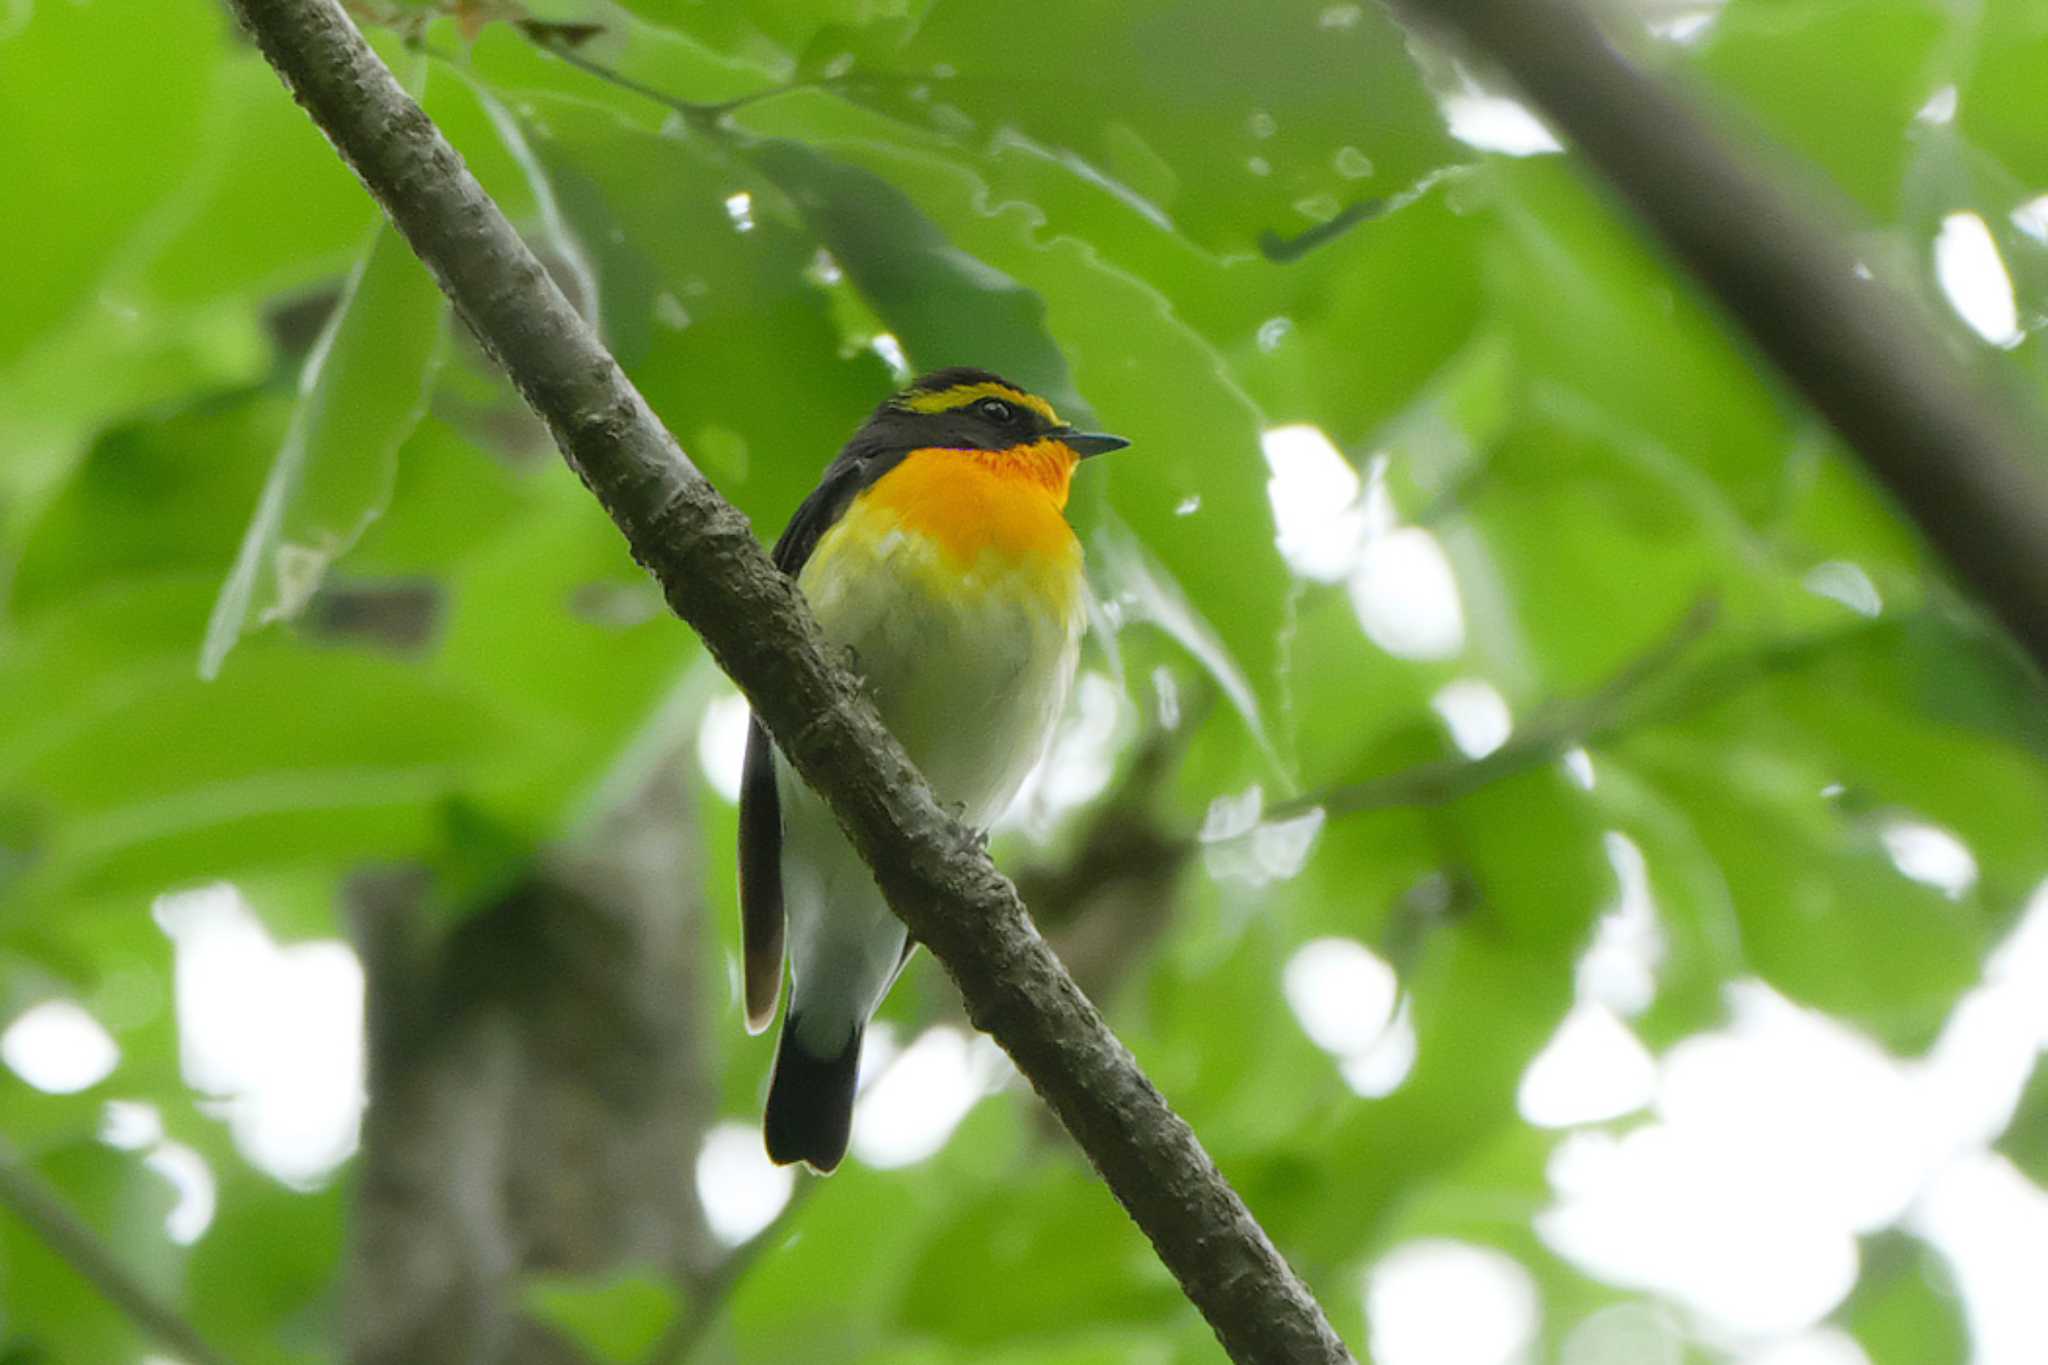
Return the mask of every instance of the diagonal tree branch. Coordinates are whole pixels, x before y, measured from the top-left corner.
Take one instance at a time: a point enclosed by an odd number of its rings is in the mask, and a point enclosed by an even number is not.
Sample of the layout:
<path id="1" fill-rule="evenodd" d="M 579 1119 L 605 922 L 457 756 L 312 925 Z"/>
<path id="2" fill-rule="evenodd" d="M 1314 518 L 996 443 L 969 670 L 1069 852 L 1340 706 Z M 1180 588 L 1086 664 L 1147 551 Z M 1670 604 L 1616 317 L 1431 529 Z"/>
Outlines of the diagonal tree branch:
<path id="1" fill-rule="evenodd" d="M 232 1365 L 229 1358 L 213 1347 L 175 1308 L 159 1299 L 121 1264 L 111 1249 L 56 1193 L 45 1185 L 11 1147 L 0 1146 L 0 1207 L 9 1210 L 102 1295 L 155 1341 L 196 1365 Z"/>
<path id="2" fill-rule="evenodd" d="M 1397 8 L 1426 28 L 1445 30 L 1499 65 L 1602 173 L 1815 409 L 1852 445 L 1937 550 L 2045 672 L 2048 667 L 2048 453 L 1999 396 L 1970 381 L 1884 287 L 1858 275 L 1834 225 L 1729 151 L 1693 109 L 1626 59 L 1573 0 L 1396 0 Z"/>
<path id="3" fill-rule="evenodd" d="M 1341 1362 L 1351 1357 L 1313 1300 L 1184 1123 L 1169 1107 L 1036 933 L 1016 893 L 973 836 L 942 811 L 846 671 L 827 656 L 815 623 L 791 582 L 772 568 L 746 520 L 707 484 L 422 110 L 402 90 L 333 0 L 233 0 L 241 20 L 301 103 L 371 190 L 467 321 L 549 427 L 569 463 L 598 498 L 680 617 L 695 627 L 804 777 L 828 800 L 898 913 L 955 978 L 973 1022 L 996 1038 L 1078 1142 L 1236 1361 Z"/>

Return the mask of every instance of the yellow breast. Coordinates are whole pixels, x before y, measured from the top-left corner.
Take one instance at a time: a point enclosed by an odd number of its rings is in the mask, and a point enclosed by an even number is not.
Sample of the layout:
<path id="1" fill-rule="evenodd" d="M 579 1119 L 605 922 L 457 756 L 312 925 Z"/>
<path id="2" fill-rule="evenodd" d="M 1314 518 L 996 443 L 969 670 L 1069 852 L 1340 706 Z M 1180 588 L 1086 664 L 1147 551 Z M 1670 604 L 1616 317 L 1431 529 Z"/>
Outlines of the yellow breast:
<path id="1" fill-rule="evenodd" d="M 1050 567 L 1064 568 L 1078 557 L 1078 546 L 1063 514 L 1075 456 L 1061 443 L 1046 441 L 1005 451 L 920 450 L 911 453 L 860 499 L 870 517 L 891 518 L 904 530 L 928 538 L 964 571 L 989 554 L 1021 565 L 1043 560 Z"/>
<path id="2" fill-rule="evenodd" d="M 1065 471 L 1053 467 L 1045 484 L 1032 481 L 1030 471 L 985 464 L 980 453 L 933 451 L 915 453 L 859 496 L 821 539 L 797 579 L 830 642 L 848 650 L 886 721 L 941 797 L 981 824 L 998 815 L 1041 754 L 1069 689 L 1085 618 L 1080 546 L 1060 511 Z"/>

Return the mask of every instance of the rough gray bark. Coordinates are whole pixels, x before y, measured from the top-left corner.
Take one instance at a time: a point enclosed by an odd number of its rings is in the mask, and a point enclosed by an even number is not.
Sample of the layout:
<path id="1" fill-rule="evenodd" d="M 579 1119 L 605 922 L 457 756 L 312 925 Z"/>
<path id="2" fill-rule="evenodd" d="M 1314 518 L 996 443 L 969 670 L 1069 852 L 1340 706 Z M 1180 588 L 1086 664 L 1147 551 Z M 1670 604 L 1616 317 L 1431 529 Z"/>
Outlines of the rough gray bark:
<path id="1" fill-rule="evenodd" d="M 1426 28 L 1443 29 L 1500 67 L 1605 177 L 1811 404 L 1841 433 L 1960 576 L 2045 671 L 2048 665 L 2048 454 L 1999 396 L 1969 381 L 1882 284 L 1857 276 L 1840 228 L 1729 151 L 1691 108 L 1617 51 L 1573 0 L 1396 0 L 1396 8 Z"/>
<path id="2" fill-rule="evenodd" d="M 692 895 L 694 835 L 678 781 L 669 777 L 609 816 L 583 847 L 547 858 L 535 873 L 449 934 L 437 938 L 423 916 L 424 876 L 401 871 L 359 875 L 348 891 L 352 928 L 366 967 L 372 1104 L 366 1114 L 352 1213 L 345 1324 L 352 1364 L 586 1365 L 584 1356 L 520 1310 L 521 1281 L 533 1274 L 590 1275 L 624 1264 L 669 1266 L 687 1280 L 711 1273 L 719 1259 L 688 1177 L 717 1102 L 705 1054 L 701 997 L 678 985 L 703 972 L 702 914 Z"/>
<path id="3" fill-rule="evenodd" d="M 625 534 L 633 553 L 743 691 L 795 767 L 830 803 L 894 908 L 954 977 L 974 1023 L 994 1036 L 1073 1135 L 1236 1361 L 1348 1362 L 1344 1344 L 1184 1122 L 1172 1111 L 1051 953 L 977 839 L 943 812 L 846 671 L 826 655 L 815 623 L 790 581 L 774 570 L 745 520 L 705 482 L 434 126 L 369 49 L 334 0 L 233 0 L 237 12 L 285 83 L 371 190 L 467 321 L 548 425 L 565 456 Z"/>

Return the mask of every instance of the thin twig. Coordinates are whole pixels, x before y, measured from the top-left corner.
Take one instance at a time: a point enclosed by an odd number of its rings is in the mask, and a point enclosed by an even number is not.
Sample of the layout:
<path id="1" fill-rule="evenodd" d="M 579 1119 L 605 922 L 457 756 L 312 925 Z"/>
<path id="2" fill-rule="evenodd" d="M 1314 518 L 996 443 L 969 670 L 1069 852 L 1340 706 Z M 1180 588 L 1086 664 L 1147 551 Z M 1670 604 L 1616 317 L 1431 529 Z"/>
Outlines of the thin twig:
<path id="1" fill-rule="evenodd" d="M 819 1178 L 802 1176 L 788 1201 L 767 1226 L 734 1248 L 708 1271 L 681 1277 L 680 1288 L 687 1297 L 681 1313 L 646 1355 L 643 1365 L 678 1365 L 690 1359 L 722 1316 L 731 1297 L 759 1257 L 772 1245 L 782 1241 L 794 1216 L 820 1185 Z"/>
<path id="2" fill-rule="evenodd" d="M 160 1300 L 124 1267 L 98 1234 L 49 1189 L 11 1148 L 0 1143 L 0 1204 L 9 1210 L 65 1262 L 141 1330 L 191 1365 L 232 1365 L 231 1359 L 213 1347 L 176 1309 Z"/>
<path id="3" fill-rule="evenodd" d="M 1421 764 L 1399 772 L 1307 795 L 1275 806 L 1266 814 L 1269 820 L 1285 820 L 1320 807 L 1328 818 L 1388 808 L 1447 804 L 1492 783 L 1615 730 L 1626 724 L 1626 704 L 1649 682 L 1668 670 L 1710 629 L 1718 613 L 1718 600 L 1711 595 L 1700 598 L 1656 645 L 1632 659 L 1590 694 L 1549 704 L 1503 746 L 1477 759 L 1448 759 Z"/>
<path id="4" fill-rule="evenodd" d="M 668 93 L 627 76 L 604 64 L 582 55 L 559 37 L 559 26 L 533 23 L 523 23 L 518 26 L 522 34 L 542 50 L 589 75 L 672 109 L 700 127 L 710 127 L 726 115 L 758 102 L 800 90 L 830 87 L 831 81 L 807 80 L 784 83 L 719 102 L 692 101 Z"/>

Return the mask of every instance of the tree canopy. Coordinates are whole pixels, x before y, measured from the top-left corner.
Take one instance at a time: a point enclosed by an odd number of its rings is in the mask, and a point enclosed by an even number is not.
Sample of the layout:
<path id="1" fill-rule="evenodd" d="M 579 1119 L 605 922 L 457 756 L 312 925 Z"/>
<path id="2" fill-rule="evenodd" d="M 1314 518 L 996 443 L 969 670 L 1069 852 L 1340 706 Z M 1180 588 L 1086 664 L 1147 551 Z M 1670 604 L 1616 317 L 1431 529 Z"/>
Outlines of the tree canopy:
<path id="1" fill-rule="evenodd" d="M 2048 1323 L 2019 1270 L 2048 1256 L 2048 1092 L 2029 1080 L 2048 1025 L 2048 740 L 2040 674 L 1962 592 L 1847 450 L 1504 87 L 1371 5 L 1059 0 L 999 19 L 966 0 L 392 4 L 354 12 L 711 482 L 771 537 L 866 410 L 913 369 L 997 368 L 1135 444 L 1086 470 L 1072 503 L 1099 603 L 1080 690 L 1049 765 L 993 843 L 1054 945 L 1359 1353 L 1380 1361 L 1871 1360 L 2035 1359 Z M 500 1244 L 499 1277 L 464 1294 L 507 1332 L 504 1358 L 1075 1362 L 1214 1358 L 1209 1330 L 928 963 L 891 998 L 846 1169 L 794 1187 L 765 1171 L 752 1128 L 771 1050 L 738 1028 L 732 802 L 745 709 L 373 204 L 218 7 L 42 4 L 0 17 L 0 162 L 19 206 L 0 235 L 0 932 L 0 1360 L 113 1361 L 178 1350 L 107 1294 L 116 1273 L 235 1362 L 372 1359 L 386 1190 L 412 1160 L 453 1180 L 464 1133 L 494 1145 L 480 1228 L 425 1203 L 435 1235 Z M 1609 13 L 1612 39 L 1842 222 L 1859 268 L 1901 295 L 1959 364 L 2039 421 L 2048 294 L 2048 7 L 2037 0 L 1733 0 Z M 110 1260 L 98 1269 L 33 1213 L 45 1197 Z"/>

